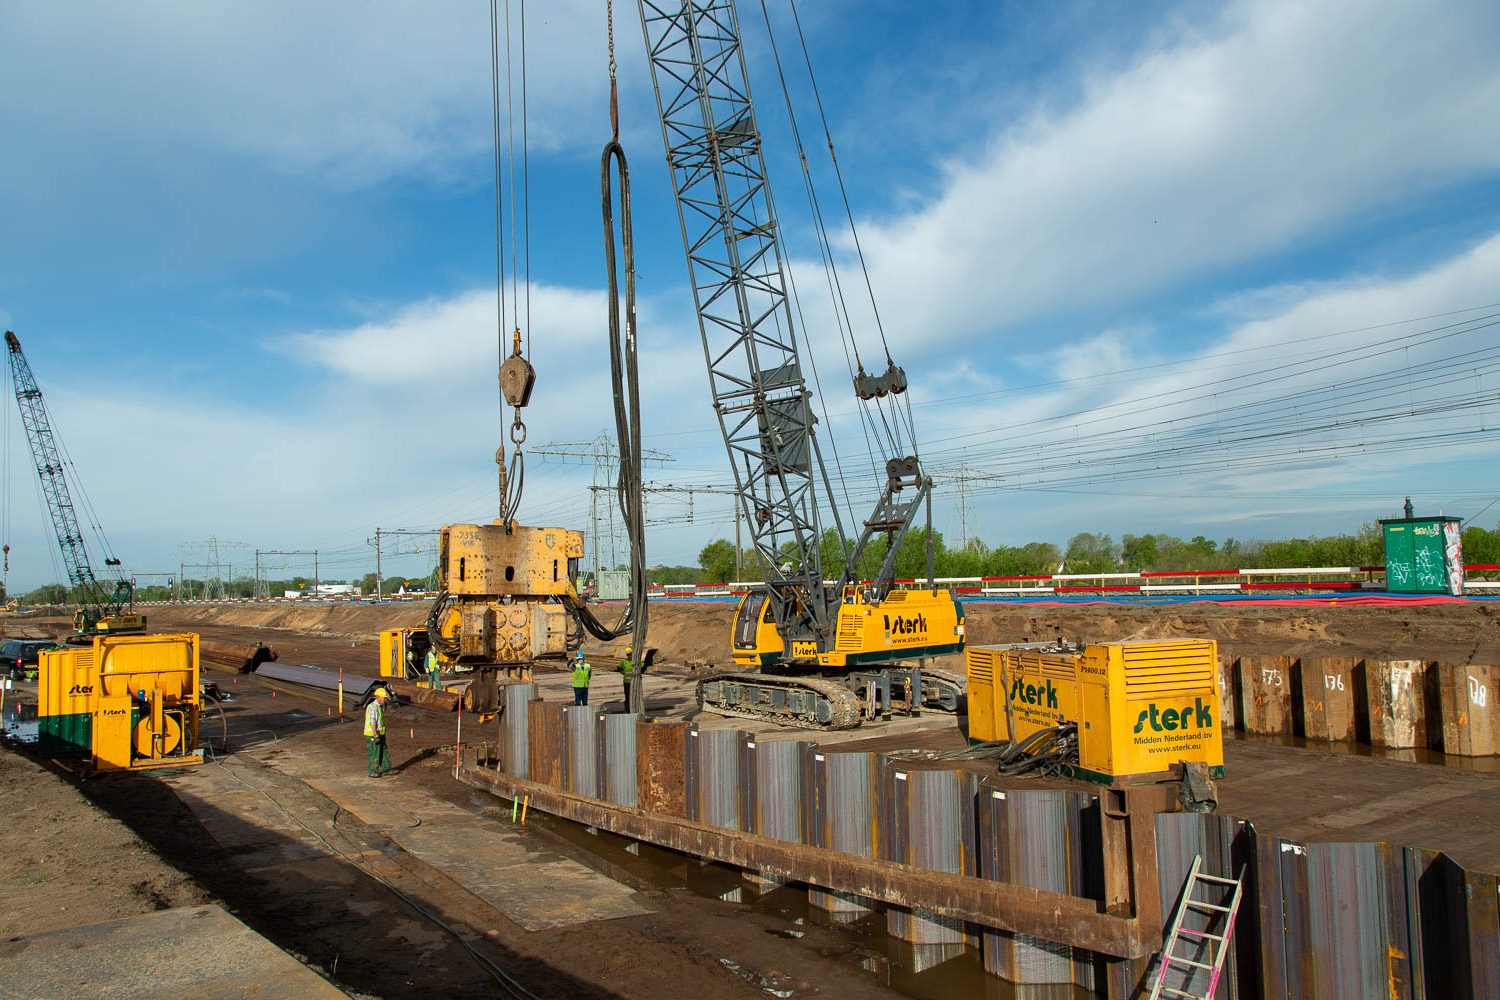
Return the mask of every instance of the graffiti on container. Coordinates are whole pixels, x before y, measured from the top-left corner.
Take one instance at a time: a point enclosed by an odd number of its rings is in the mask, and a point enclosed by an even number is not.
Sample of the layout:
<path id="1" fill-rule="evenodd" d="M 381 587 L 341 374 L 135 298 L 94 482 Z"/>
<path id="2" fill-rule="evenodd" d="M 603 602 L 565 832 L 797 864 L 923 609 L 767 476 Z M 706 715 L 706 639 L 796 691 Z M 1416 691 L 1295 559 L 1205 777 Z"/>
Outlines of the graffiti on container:
<path id="1" fill-rule="evenodd" d="M 1341 674 L 1337 675 L 1324 675 L 1325 688 L 1330 691 L 1345 691 L 1345 686 L 1344 677 Z"/>
<path id="2" fill-rule="evenodd" d="M 1429 549 L 1420 549 L 1415 554 L 1415 558 L 1418 586 L 1435 587 L 1443 582 L 1443 567 L 1437 560 L 1433 551 Z"/>
<path id="3" fill-rule="evenodd" d="M 1410 584 L 1411 580 L 1411 566 L 1404 563 L 1397 563 L 1388 566 L 1388 573 L 1392 581 L 1398 585 L 1404 587 Z"/>
<path id="4" fill-rule="evenodd" d="M 1483 707 L 1487 706 L 1487 687 L 1475 677 L 1471 676 L 1467 678 L 1469 693 L 1469 699 L 1472 704 Z"/>

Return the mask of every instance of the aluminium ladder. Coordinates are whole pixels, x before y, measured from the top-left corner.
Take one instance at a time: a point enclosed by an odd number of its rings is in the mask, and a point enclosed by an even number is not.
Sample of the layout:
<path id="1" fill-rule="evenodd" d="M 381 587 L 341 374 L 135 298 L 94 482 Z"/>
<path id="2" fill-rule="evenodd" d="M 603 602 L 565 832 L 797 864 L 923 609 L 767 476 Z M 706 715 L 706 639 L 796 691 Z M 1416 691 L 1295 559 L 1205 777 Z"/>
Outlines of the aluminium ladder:
<path id="1" fill-rule="evenodd" d="M 1237 911 L 1241 900 L 1243 875 L 1233 879 L 1203 874 L 1202 858 L 1199 854 L 1194 860 L 1186 881 L 1181 901 L 1164 944 L 1149 996 L 1153 1000 L 1166 996 L 1196 1000 L 1207 1000 L 1214 995 L 1233 933 Z M 1208 894 L 1217 894 L 1217 898 L 1207 899 L 1194 893 L 1201 888 Z M 1175 985 L 1167 985 L 1170 972 L 1177 973 Z M 1176 950 L 1180 944 L 1187 949 L 1186 953 Z M 1184 926 L 1190 922 L 1199 926 Z M 1199 989 L 1204 992 L 1188 992 Z"/>

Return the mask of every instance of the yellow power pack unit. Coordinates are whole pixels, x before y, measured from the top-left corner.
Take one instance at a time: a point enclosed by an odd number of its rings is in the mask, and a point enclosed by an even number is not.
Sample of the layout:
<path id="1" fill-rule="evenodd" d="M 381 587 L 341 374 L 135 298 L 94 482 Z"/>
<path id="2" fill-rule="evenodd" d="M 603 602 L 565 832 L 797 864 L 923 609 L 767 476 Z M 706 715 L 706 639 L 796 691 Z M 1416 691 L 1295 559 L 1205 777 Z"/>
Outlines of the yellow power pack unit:
<path id="1" fill-rule="evenodd" d="M 1128 778 L 1159 776 L 1181 762 L 1203 763 L 1214 777 L 1224 773 L 1216 642 L 1211 640 L 1165 639 L 1071 646 L 1063 644 L 1023 644 L 967 647 L 966 656 L 970 740 L 1022 740 L 1038 731 L 1069 722 L 1076 723 L 1079 749 L 1078 777 L 1109 784 Z"/>
<path id="2" fill-rule="evenodd" d="M 426 627 L 406 627 L 379 631 L 379 676 L 402 680 L 414 680 L 425 686 L 427 676 L 425 663 L 427 654 L 431 647 Z"/>
<path id="3" fill-rule="evenodd" d="M 86 758 L 95 770 L 143 769 L 202 763 L 198 740 L 201 705 L 199 682 L 199 637 L 195 634 L 95 636 L 90 644 L 41 652 L 39 660 L 38 745 L 44 756 Z"/>

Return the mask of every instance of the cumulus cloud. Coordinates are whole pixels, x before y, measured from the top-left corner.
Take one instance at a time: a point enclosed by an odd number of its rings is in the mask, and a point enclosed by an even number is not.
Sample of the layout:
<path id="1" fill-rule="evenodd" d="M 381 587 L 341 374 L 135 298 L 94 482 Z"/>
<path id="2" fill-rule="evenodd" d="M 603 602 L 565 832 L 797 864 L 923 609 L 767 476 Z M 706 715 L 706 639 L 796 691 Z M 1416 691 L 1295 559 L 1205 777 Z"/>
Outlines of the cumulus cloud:
<path id="1" fill-rule="evenodd" d="M 14 124 L 63 120 L 96 143 L 105 135 L 126 136 L 141 149 L 170 149 L 178 156 L 209 149 L 255 158 L 283 173 L 318 172 L 334 184 L 364 184 L 407 170 L 452 175 L 452 164 L 489 152 L 491 124 L 489 30 L 487 6 L 450 0 L 419 4 L 380 0 L 352 5 L 289 2 L 205 5 L 184 0 L 148 0 L 125 5 L 108 3 L 8 5 L 0 18 L 10 55 L 0 72 L 0 81 L 29 97 L 7 110 Z M 548 149 L 577 141 L 588 122 L 597 131 L 607 83 L 602 63 L 605 46 L 602 10 L 584 0 L 554 0 L 529 14 L 527 26 L 528 108 L 533 148 Z M 515 32 L 511 71 L 519 100 L 519 31 Z M 621 55 L 633 65 L 634 51 Z"/>
<path id="2" fill-rule="evenodd" d="M 1056 518 L 1056 503 L 1037 498 L 1076 491 L 1116 496 L 1117 502 L 1098 501 L 1095 516 L 1119 530 L 1169 530 L 1180 524 L 1207 526 L 1259 518 L 1268 511 L 1301 513 L 1327 530 L 1383 512 L 1406 491 L 1422 490 L 1450 500 L 1494 487 L 1474 470 L 1487 468 L 1499 448 L 1490 407 L 1454 408 L 1466 398 L 1481 401 L 1500 390 L 1493 307 L 1452 313 L 1455 304 L 1489 305 L 1500 282 L 1500 233 L 1429 268 L 1399 278 L 1353 277 L 1312 287 L 1274 313 L 1231 323 L 1197 353 L 1163 363 L 1149 344 L 1122 352 L 1121 342 L 1109 336 L 1058 348 L 1051 354 L 1060 385 L 946 403 L 930 397 L 918 410 L 929 458 L 950 497 L 957 473 L 982 476 L 977 493 L 1006 493 L 1005 509 L 1025 509 L 1045 524 Z M 1130 454 L 1147 457 L 1121 468 L 1111 464 Z M 1080 508 L 1070 504 L 1064 517 L 1077 519 Z M 1376 499 L 1381 490 L 1390 490 L 1395 501 Z M 1308 500 L 1330 492 L 1343 500 Z M 1256 439 L 1239 440 L 1248 427 Z"/>
<path id="3" fill-rule="evenodd" d="M 1360 13 L 1332 0 L 1312 4 L 1244 3 L 1229 8 L 1214 26 L 1145 55 L 1126 71 L 1093 80 L 1076 106 L 1058 111 L 1043 106 L 1000 132 L 982 154 L 958 153 L 927 205 L 868 227 L 865 244 L 893 333 L 905 344 L 946 345 L 1082 309 L 1127 304 L 1263 256 L 1318 240 L 1375 209 L 1399 211 L 1414 198 L 1461 179 L 1492 176 L 1500 169 L 1500 131 L 1489 125 L 1500 102 L 1500 71 L 1490 41 L 1500 33 L 1500 8 L 1476 2 L 1447 5 L 1438 13 L 1418 4 L 1391 4 Z"/>

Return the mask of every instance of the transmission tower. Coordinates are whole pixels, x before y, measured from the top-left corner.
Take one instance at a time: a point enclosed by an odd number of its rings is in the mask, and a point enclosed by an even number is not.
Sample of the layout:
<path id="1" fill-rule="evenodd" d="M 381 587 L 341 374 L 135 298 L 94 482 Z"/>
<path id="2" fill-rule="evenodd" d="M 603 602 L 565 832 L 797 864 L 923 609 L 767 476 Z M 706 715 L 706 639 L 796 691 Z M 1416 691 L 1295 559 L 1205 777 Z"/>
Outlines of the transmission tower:
<path id="1" fill-rule="evenodd" d="M 204 592 L 201 599 L 210 601 L 223 599 L 227 594 L 227 585 L 233 583 L 233 567 L 234 553 L 251 549 L 246 543 L 220 540 L 215 535 L 206 540 L 198 542 L 185 542 L 178 546 L 183 559 L 183 567 L 203 568 L 204 573 L 203 580 Z M 189 555 L 201 554 L 201 558 L 188 562 Z"/>
<path id="2" fill-rule="evenodd" d="M 581 465 L 585 460 L 592 460 L 594 469 L 590 497 L 590 530 L 588 540 L 587 572 L 595 573 L 605 568 L 613 568 L 618 562 L 619 529 L 616 524 L 616 505 L 608 500 L 608 492 L 614 488 L 620 457 L 614 438 L 607 432 L 602 432 L 591 441 L 558 442 L 533 448 L 531 454 L 547 459 L 578 459 Z M 657 450 L 642 448 L 642 464 L 653 463 L 658 467 L 676 460 L 673 456 Z"/>

